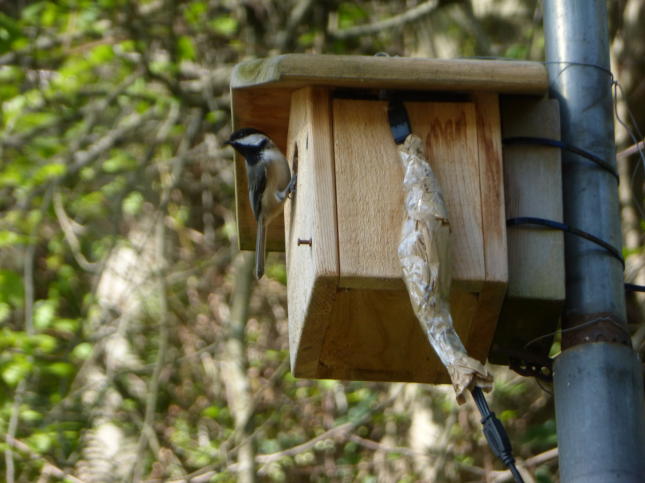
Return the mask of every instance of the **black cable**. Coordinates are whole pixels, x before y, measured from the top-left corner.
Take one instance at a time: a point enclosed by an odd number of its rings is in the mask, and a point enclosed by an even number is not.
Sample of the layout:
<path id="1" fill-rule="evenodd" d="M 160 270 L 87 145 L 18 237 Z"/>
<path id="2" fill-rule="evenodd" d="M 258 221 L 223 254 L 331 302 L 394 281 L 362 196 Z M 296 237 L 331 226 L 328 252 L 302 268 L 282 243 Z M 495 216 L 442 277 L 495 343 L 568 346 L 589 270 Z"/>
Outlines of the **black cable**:
<path id="1" fill-rule="evenodd" d="M 388 120 L 393 138 L 396 144 L 402 144 L 411 132 L 411 128 L 406 109 L 400 99 L 393 98 L 389 98 L 388 111 Z"/>
<path id="2" fill-rule="evenodd" d="M 547 138 L 524 136 L 503 138 L 503 143 L 509 145 L 527 145 L 531 144 L 551 146 L 566 150 L 590 160 L 608 172 L 619 182 L 619 176 L 615 168 L 605 161 L 597 156 L 589 152 L 561 141 Z M 534 224 L 546 226 L 560 230 L 586 239 L 595 243 L 609 251 L 612 255 L 620 261 L 624 269 L 625 263 L 620 251 L 608 243 L 588 233 L 583 231 L 558 222 L 538 218 L 528 217 L 519 217 L 507 220 L 507 226 L 513 226 L 523 224 Z M 625 283 L 624 286 L 626 292 L 645 292 L 645 286 L 631 283 Z M 591 64 L 565 63 L 568 64 L 595 67 L 607 72 L 613 78 L 611 72 L 599 66 Z"/>
<path id="3" fill-rule="evenodd" d="M 625 283 L 625 290 L 629 292 L 645 292 L 645 286 L 635 284 L 631 283 Z"/>
<path id="4" fill-rule="evenodd" d="M 608 252 L 620 261 L 624 269 L 625 265 L 624 260 L 618 249 L 606 242 L 586 232 L 569 226 L 563 223 L 551 220 L 534 217 L 516 217 L 508 219 L 506 223 L 508 227 L 526 224 L 539 225 L 560 230 L 583 238 L 596 244 L 607 250 Z M 628 292 L 645 292 L 645 286 L 631 283 L 624 283 L 624 289 Z"/>
<path id="5" fill-rule="evenodd" d="M 618 173 L 614 167 L 606 161 L 590 152 L 569 144 L 565 143 L 561 141 L 547 138 L 524 136 L 519 136 L 515 137 L 503 138 L 503 143 L 509 145 L 542 145 L 556 147 L 570 152 L 587 159 L 595 163 L 600 167 L 609 173 L 619 182 L 619 177 Z"/>
<path id="6" fill-rule="evenodd" d="M 563 223 L 536 217 L 517 217 L 513 218 L 507 219 L 506 226 L 515 226 L 525 224 L 539 225 L 561 230 L 567 233 L 583 238 L 596 244 L 607 250 L 613 256 L 620 261 L 624 268 L 625 264 L 624 260 L 619 250 L 607 242 L 589 233 Z"/>
<path id="7" fill-rule="evenodd" d="M 512 445 L 504 427 L 501 422 L 490 409 L 481 388 L 476 387 L 470 391 L 482 417 L 481 422 L 483 426 L 483 432 L 490 447 L 493 452 L 504 464 L 511 471 L 516 483 L 525 483 L 515 464 L 515 460 L 512 453 Z"/>

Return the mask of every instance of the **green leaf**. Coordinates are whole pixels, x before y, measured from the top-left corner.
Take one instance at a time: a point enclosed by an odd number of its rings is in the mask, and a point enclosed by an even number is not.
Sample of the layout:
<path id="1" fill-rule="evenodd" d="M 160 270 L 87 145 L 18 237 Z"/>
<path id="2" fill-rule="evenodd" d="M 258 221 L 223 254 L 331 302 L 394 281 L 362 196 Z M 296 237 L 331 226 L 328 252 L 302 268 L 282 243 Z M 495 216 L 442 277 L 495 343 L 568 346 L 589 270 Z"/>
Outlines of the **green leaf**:
<path id="1" fill-rule="evenodd" d="M 196 56 L 196 50 L 193 42 L 191 38 L 187 36 L 180 36 L 177 43 L 177 46 L 180 59 L 185 60 L 195 60 Z"/>
<path id="2" fill-rule="evenodd" d="M 79 326 L 79 319 L 63 318 L 58 318 L 53 322 L 52 327 L 59 332 L 74 333 L 78 330 Z"/>
<path id="3" fill-rule="evenodd" d="M 74 200 L 71 205 L 71 210 L 76 216 L 83 217 L 93 217 L 100 216 L 103 212 L 105 202 L 105 198 L 104 194 L 98 191 L 95 191 L 79 197 Z"/>
<path id="4" fill-rule="evenodd" d="M 202 416 L 213 419 L 217 419 L 219 415 L 221 410 L 219 406 L 212 405 L 202 410 Z"/>
<path id="5" fill-rule="evenodd" d="M 368 18 L 367 12 L 359 6 L 353 3 L 344 2 L 339 6 L 338 13 L 339 28 L 344 29 L 349 28 Z"/>
<path id="6" fill-rule="evenodd" d="M 52 433 L 37 432 L 30 435 L 26 440 L 27 444 L 36 451 L 40 453 L 45 453 L 50 450 L 52 446 L 55 442 L 56 435 Z"/>
<path id="7" fill-rule="evenodd" d="M 64 378 L 71 376 L 75 371 L 75 367 L 73 364 L 65 362 L 56 362 L 50 364 L 46 367 L 46 371 L 50 373 L 58 376 Z"/>
<path id="8" fill-rule="evenodd" d="M 137 160 L 130 154 L 122 150 L 113 150 L 110 158 L 105 161 L 102 166 L 103 171 L 107 173 L 115 173 L 121 171 L 134 169 L 137 165 Z"/>
<path id="9" fill-rule="evenodd" d="M 35 344 L 40 351 L 44 353 L 51 353 L 57 348 L 58 342 L 56 338 L 50 335 L 46 334 L 37 334 L 30 337 L 31 343 Z"/>
<path id="10" fill-rule="evenodd" d="M 230 16 L 218 16 L 213 19 L 210 23 L 210 27 L 218 34 L 230 38 L 237 32 L 238 28 L 238 21 L 234 18 Z"/>
<path id="11" fill-rule="evenodd" d="M 207 6 L 206 2 L 196 1 L 191 3 L 185 8 L 184 12 L 184 16 L 189 23 L 195 26 L 202 22 L 206 17 L 207 10 Z"/>
<path id="12" fill-rule="evenodd" d="M 61 163 L 51 163 L 40 167 L 35 171 L 32 177 L 34 184 L 41 184 L 53 179 L 57 178 L 61 176 L 65 173 L 66 169 L 65 165 Z"/>
<path id="13" fill-rule="evenodd" d="M 8 230 L 0 230 L 0 248 L 10 246 L 23 244 L 28 242 L 28 237 Z"/>
<path id="14" fill-rule="evenodd" d="M 57 306 L 57 302 L 50 299 L 48 300 L 39 300 L 35 302 L 34 307 L 33 319 L 34 325 L 37 329 L 41 330 L 49 328 L 55 317 Z"/>
<path id="15" fill-rule="evenodd" d="M 54 3 L 50 2 L 46 2 L 44 9 L 40 17 L 40 22 L 43 26 L 47 27 L 51 27 L 55 25 L 56 21 L 60 18 L 58 6 Z"/>
<path id="16" fill-rule="evenodd" d="M 34 410 L 27 407 L 23 408 L 21 408 L 20 415 L 20 419 L 27 422 L 34 422 L 38 421 L 42 419 L 42 414 Z"/>
<path id="17" fill-rule="evenodd" d="M 129 215 L 134 216 L 139 213 L 143 205 L 144 199 L 143 195 L 136 191 L 129 193 L 122 203 L 122 208 L 124 212 Z"/>
<path id="18" fill-rule="evenodd" d="M 5 322 L 8 319 L 11 314 L 11 309 L 10 305 L 4 302 L 0 302 L 0 324 Z"/>
<path id="19" fill-rule="evenodd" d="M 23 286 L 22 277 L 17 273 L 13 271 L 0 269 L 0 302 L 6 303 L 15 306 L 21 305 L 23 300 Z M 0 237 L 3 232 L 0 231 Z"/>
<path id="20" fill-rule="evenodd" d="M 528 58 L 528 45 L 524 44 L 513 44 L 506 50 L 503 56 L 509 58 L 516 59 L 520 59 L 520 60 Z"/>
<path id="21" fill-rule="evenodd" d="M 27 377 L 32 368 L 32 363 L 24 356 L 19 354 L 14 356 L 12 360 L 8 362 L 5 366 L 0 369 L 2 379 L 4 380 L 7 385 L 14 387 L 22 380 Z"/>
<path id="22" fill-rule="evenodd" d="M 42 11 L 46 8 L 46 2 L 35 2 L 28 5 L 21 9 L 21 15 L 22 19 L 25 23 L 32 24 L 38 24 L 40 20 L 40 16 Z"/>
<path id="23" fill-rule="evenodd" d="M 86 342 L 82 342 L 75 346 L 71 353 L 73 359 L 80 360 L 85 360 L 91 355 L 93 348 L 92 344 Z"/>
<path id="24" fill-rule="evenodd" d="M 0 52 L 5 52 L 16 38 L 18 38 L 23 34 L 17 22 L 12 18 L 0 12 Z"/>
<path id="25" fill-rule="evenodd" d="M 103 44 L 93 48 L 88 55 L 88 59 L 92 64 L 97 65 L 103 64 L 108 62 L 114 58 L 114 51 L 112 45 Z"/>

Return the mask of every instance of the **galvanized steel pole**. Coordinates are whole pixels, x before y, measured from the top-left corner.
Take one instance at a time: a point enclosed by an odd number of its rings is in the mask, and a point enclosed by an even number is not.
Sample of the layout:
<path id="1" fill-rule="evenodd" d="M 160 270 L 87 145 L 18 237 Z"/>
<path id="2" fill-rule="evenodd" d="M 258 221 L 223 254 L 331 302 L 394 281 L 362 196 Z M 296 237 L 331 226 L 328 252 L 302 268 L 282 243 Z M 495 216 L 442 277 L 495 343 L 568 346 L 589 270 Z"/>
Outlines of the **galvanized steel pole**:
<path id="1" fill-rule="evenodd" d="M 554 384 L 561 481 L 578 483 L 645 482 L 645 422 L 641 365 L 629 342 L 626 326 L 623 268 L 619 260 L 597 245 L 568 234 L 565 241 L 566 258 L 566 302 L 563 317 L 563 349 L 554 366 Z M 612 80 L 610 72 L 606 0 L 544 0 L 544 29 L 551 96 L 560 101 L 563 141 L 594 154 L 615 166 L 615 152 L 612 101 Z M 563 151 L 564 220 L 571 226 L 588 232 L 621 249 L 621 237 L 617 182 L 611 175 L 580 156 Z"/>

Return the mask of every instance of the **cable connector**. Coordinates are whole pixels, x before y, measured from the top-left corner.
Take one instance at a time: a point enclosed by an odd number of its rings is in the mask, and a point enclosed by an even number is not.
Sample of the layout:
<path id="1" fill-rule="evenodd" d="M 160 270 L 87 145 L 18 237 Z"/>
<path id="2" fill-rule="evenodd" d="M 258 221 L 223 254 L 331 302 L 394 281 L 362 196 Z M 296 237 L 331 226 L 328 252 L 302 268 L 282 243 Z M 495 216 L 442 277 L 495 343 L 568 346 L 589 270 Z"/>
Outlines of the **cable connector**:
<path id="1" fill-rule="evenodd" d="M 472 391 L 473 398 L 482 416 L 481 422 L 483 426 L 483 432 L 490 447 L 493 452 L 504 464 L 512 473 L 516 483 L 525 483 L 515 464 L 515 460 L 512 453 L 512 446 L 504 427 L 501 422 L 490 409 L 480 387 L 475 387 Z"/>

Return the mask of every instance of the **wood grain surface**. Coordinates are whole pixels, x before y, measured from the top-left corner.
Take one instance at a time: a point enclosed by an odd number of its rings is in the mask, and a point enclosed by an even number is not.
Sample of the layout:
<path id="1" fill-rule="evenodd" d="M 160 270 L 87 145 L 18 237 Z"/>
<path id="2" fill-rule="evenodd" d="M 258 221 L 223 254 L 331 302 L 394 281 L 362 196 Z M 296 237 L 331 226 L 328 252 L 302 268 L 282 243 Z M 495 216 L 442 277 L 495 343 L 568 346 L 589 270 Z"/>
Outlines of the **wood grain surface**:
<path id="1" fill-rule="evenodd" d="M 507 294 L 502 307 L 490 357 L 493 362 L 505 364 L 509 361 L 509 350 L 524 350 L 525 345 L 539 337 L 555 330 L 561 313 L 565 295 L 564 233 L 557 230 L 527 225 L 510 227 L 507 234 L 508 246 L 509 277 Z M 503 149 L 505 196 L 506 213 L 509 218 L 527 216 L 562 221 L 563 215 L 561 169 L 561 154 L 559 148 L 536 145 L 505 145 Z M 558 102 L 550 99 L 518 96 L 504 96 L 501 103 L 502 128 L 503 137 L 527 136 L 560 140 L 560 118 Z M 545 356 L 549 353 L 552 337 L 543 337 L 529 347 L 530 352 Z"/>
<path id="2" fill-rule="evenodd" d="M 379 101 L 332 99 L 331 104 L 333 167 L 323 152 L 324 169 L 333 169 L 334 187 L 330 194 L 336 198 L 336 229 L 337 277 L 318 277 L 311 273 L 312 260 L 299 254 L 293 226 L 314 227 L 332 233 L 334 224 L 328 215 L 314 212 L 311 204 L 328 189 L 327 175 L 314 159 L 316 176 L 323 176 L 319 184 L 308 177 L 299 185 L 295 212 L 287 211 L 287 218 L 297 220 L 287 224 L 289 278 L 288 291 L 293 373 L 300 377 L 442 383 L 449 382 L 447 373 L 434 353 L 413 312 L 401 278 L 401 270 L 396 253 L 404 217 L 401 162 L 386 121 L 387 104 Z M 451 306 L 455 327 L 470 354 L 483 361 L 487 356 L 506 285 L 506 250 L 503 206 L 482 206 L 483 201 L 494 204 L 503 202 L 499 116 L 494 97 L 482 96 L 487 104 L 483 105 L 479 97 L 473 102 L 422 102 L 406 104 L 414 131 L 425 140 L 428 157 L 443 187 L 453 230 L 453 286 L 451 292 Z M 305 103 L 314 107 L 314 91 L 302 90 L 293 99 L 289 139 L 298 149 L 299 174 L 304 168 L 302 153 L 323 130 L 305 127 L 313 115 L 295 105 L 303 103 L 301 92 L 311 92 Z M 500 245 L 485 248 L 484 240 Z M 311 206 L 310 214 L 299 211 L 305 206 Z M 330 236 L 322 238 L 325 243 L 333 243 Z M 479 146 L 483 137 L 487 147 Z M 312 248 L 304 246 L 306 255 Z"/>
<path id="3" fill-rule="evenodd" d="M 316 370 L 323 338 L 329 324 L 329 315 L 335 303 L 338 278 L 337 228 L 334 177 L 334 167 L 331 125 L 331 107 L 329 93 L 326 89 L 308 87 L 294 92 L 290 118 L 288 158 L 293 172 L 297 170 L 298 180 L 295 196 L 286 202 L 285 237 L 288 241 L 286 255 L 287 265 L 290 348 L 292 369 L 295 375 L 308 375 Z"/>
<path id="4" fill-rule="evenodd" d="M 379 57 L 288 54 L 264 59 L 249 60 L 236 66 L 231 76 L 231 99 L 234 129 L 245 127 L 253 127 L 267 132 L 285 152 L 292 92 L 308 85 L 326 86 L 332 89 L 347 88 L 364 90 L 393 89 L 418 91 L 485 92 L 519 93 L 542 95 L 548 90 L 546 69 L 543 64 L 536 62 L 464 59 L 389 58 Z M 253 251 L 255 244 L 255 223 L 249 206 L 244 161 L 237 157 L 235 163 L 236 208 L 239 248 Z M 279 217 L 269 227 L 267 241 L 268 250 L 284 251 L 283 220 Z"/>
<path id="5" fill-rule="evenodd" d="M 340 285 L 349 288 L 402 288 L 401 271 L 397 255 L 401 224 L 405 216 L 403 205 L 402 170 L 397 147 L 392 140 L 387 121 L 387 102 L 335 99 L 333 103 L 334 141 L 338 210 Z M 443 189 L 453 232 L 453 278 L 458 286 L 477 291 L 486 277 L 483 238 L 480 174 L 475 107 L 474 103 L 405 103 L 415 133 L 425 140 L 428 158 Z M 504 221 L 501 217 L 494 229 Z"/>

